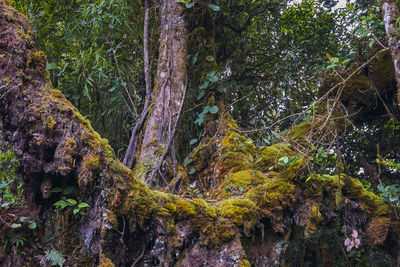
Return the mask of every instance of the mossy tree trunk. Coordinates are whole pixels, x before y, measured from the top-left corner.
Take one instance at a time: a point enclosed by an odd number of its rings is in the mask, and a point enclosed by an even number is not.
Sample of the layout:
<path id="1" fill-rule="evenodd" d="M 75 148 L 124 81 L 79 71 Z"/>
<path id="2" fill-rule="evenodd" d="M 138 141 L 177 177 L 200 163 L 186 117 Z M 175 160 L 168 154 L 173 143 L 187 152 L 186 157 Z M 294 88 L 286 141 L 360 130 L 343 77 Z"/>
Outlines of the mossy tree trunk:
<path id="1" fill-rule="evenodd" d="M 160 43 L 158 63 L 155 85 L 153 91 L 153 99 L 151 105 L 151 110 L 145 126 L 141 147 L 136 166 L 138 177 L 142 180 L 146 181 L 146 184 L 164 187 L 166 182 L 161 177 L 165 174 L 166 170 L 171 170 L 176 174 L 175 150 L 176 142 L 174 134 L 179 118 L 186 90 L 186 81 L 187 33 L 185 19 L 185 8 L 174 0 L 163 0 L 162 4 L 160 34 Z M 164 158 L 161 157 L 166 149 L 170 149 L 169 157 Z M 153 174 L 154 170 L 160 165 L 160 160 L 162 160 L 163 170 L 158 170 Z"/>
<path id="2" fill-rule="evenodd" d="M 399 9 L 395 0 L 382 0 L 381 2 L 384 22 L 385 26 L 386 35 L 388 39 L 388 45 L 390 50 L 394 65 L 395 71 L 395 75 L 398 89 L 397 94 L 397 99 L 400 103 L 400 29 L 396 26 L 396 21 L 399 17 L 400 13 L 399 14 Z"/>

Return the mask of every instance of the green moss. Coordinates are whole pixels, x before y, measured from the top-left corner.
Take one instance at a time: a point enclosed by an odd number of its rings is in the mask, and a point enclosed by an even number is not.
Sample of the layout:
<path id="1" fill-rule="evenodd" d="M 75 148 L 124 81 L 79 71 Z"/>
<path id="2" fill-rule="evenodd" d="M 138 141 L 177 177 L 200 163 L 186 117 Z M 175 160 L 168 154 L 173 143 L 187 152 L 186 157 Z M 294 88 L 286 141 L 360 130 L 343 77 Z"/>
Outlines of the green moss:
<path id="1" fill-rule="evenodd" d="M 192 216 L 196 215 L 196 213 L 195 206 L 188 200 L 178 200 L 175 202 L 176 208 L 176 212 L 184 217 L 188 216 Z"/>
<path id="2" fill-rule="evenodd" d="M 265 175 L 259 171 L 249 169 L 251 170 L 240 171 L 229 175 L 222 183 L 219 189 L 221 193 L 220 195 L 226 196 L 230 196 L 246 192 L 251 188 L 257 185 L 265 183 L 269 178 Z"/>
<path id="3" fill-rule="evenodd" d="M 274 229 L 277 232 L 283 232 L 284 226 L 282 221 L 285 210 L 290 209 L 294 202 L 294 185 L 291 184 L 281 179 L 269 179 L 266 183 L 257 186 L 253 188 L 243 196 L 255 203 L 259 212 L 270 219 Z"/>
<path id="4" fill-rule="evenodd" d="M 87 158 L 85 158 L 83 162 L 84 162 L 84 167 L 90 169 L 90 170 L 94 170 L 98 168 L 100 165 L 100 160 L 99 156 L 93 155 L 92 155 Z"/>
<path id="5" fill-rule="evenodd" d="M 245 259 L 241 259 L 239 262 L 239 267 L 251 267 L 251 265 L 249 261 Z"/>
<path id="6" fill-rule="evenodd" d="M 49 129 L 53 129 L 56 123 L 56 122 L 52 116 L 49 116 L 47 121 L 46 124 Z"/>
<path id="7" fill-rule="evenodd" d="M 377 217 L 384 216 L 394 216 L 392 208 L 381 198 L 377 196 L 373 193 L 365 190 L 362 184 L 358 179 L 352 178 L 346 175 L 343 175 L 344 184 L 343 189 L 343 194 L 348 196 L 358 202 L 362 210 Z"/>
<path id="8" fill-rule="evenodd" d="M 374 217 L 387 216 L 395 218 L 393 208 L 382 199 L 373 193 L 365 190 L 361 182 L 357 179 L 348 176 L 344 174 L 341 174 L 340 188 L 342 189 L 342 198 L 348 198 L 357 202 L 360 206 L 361 210 Z M 315 175 L 310 177 L 306 183 L 306 194 L 320 202 L 330 203 L 332 207 L 336 207 L 336 195 L 338 190 L 339 180 L 338 176 L 322 175 L 324 176 Z"/>
<path id="9" fill-rule="evenodd" d="M 177 209 L 177 206 L 175 204 L 171 203 L 166 203 L 165 206 L 166 210 L 167 209 L 172 213 L 176 213 Z"/>
<path id="10" fill-rule="evenodd" d="M 311 121 L 305 121 L 290 128 L 288 137 L 289 137 L 290 140 L 299 142 L 303 142 L 307 136 L 311 131 L 313 129 L 313 125 Z"/>
<path id="11" fill-rule="evenodd" d="M 33 53 L 29 53 L 27 58 L 27 62 L 26 64 L 27 70 L 31 68 L 32 68 L 40 72 L 43 72 L 45 75 L 45 70 L 47 59 L 45 54 L 41 51 L 34 51 Z"/>
<path id="12" fill-rule="evenodd" d="M 104 253 L 103 255 L 102 253 L 100 256 L 99 265 L 97 266 L 102 267 L 113 267 L 115 266 L 109 258 L 105 257 Z"/>
<path id="13" fill-rule="evenodd" d="M 251 228 L 255 225 L 257 217 L 257 209 L 256 204 L 252 201 L 246 198 L 234 198 L 232 199 L 227 199 L 222 201 L 218 203 L 219 209 L 218 207 L 218 212 L 222 217 L 227 218 L 233 223 L 237 226 L 243 226 L 245 232 L 249 232 Z"/>

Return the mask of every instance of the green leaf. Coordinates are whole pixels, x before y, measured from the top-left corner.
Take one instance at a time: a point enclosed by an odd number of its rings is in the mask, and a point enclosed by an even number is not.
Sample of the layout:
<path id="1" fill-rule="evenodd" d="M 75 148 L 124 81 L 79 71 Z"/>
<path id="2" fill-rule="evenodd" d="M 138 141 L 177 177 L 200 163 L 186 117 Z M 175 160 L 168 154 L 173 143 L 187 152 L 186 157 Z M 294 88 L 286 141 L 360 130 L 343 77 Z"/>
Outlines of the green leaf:
<path id="1" fill-rule="evenodd" d="M 329 69 L 331 69 L 336 67 L 336 64 L 331 64 L 326 67 L 327 71 Z"/>
<path id="2" fill-rule="evenodd" d="M 199 100 L 203 98 L 205 94 L 205 92 L 204 91 L 200 91 L 199 96 L 198 94 L 197 100 Z"/>
<path id="3" fill-rule="evenodd" d="M 322 154 L 321 152 L 321 157 L 326 158 L 328 157 L 328 153 L 327 152 L 323 152 Z"/>
<path id="4" fill-rule="evenodd" d="M 206 76 L 207 76 L 208 79 L 211 79 L 211 77 L 215 76 L 216 72 L 217 71 L 213 70 L 209 72 L 208 72 Z"/>
<path id="5" fill-rule="evenodd" d="M 214 4 L 208 3 L 207 6 L 211 9 L 216 12 L 220 11 L 220 7 L 219 6 Z"/>
<path id="6" fill-rule="evenodd" d="M 28 227 L 30 228 L 28 229 L 34 229 L 38 226 L 37 225 L 35 221 L 31 221 L 31 222 Z"/>
<path id="7" fill-rule="evenodd" d="M 65 208 L 65 207 L 69 205 L 69 203 L 67 203 L 67 202 L 63 200 L 60 200 L 58 201 L 53 204 L 56 208 L 61 210 Z"/>
<path id="8" fill-rule="evenodd" d="M 203 90 L 207 88 L 208 88 L 208 87 L 210 83 L 211 82 L 207 81 L 199 87 L 202 91 Z"/>
<path id="9" fill-rule="evenodd" d="M 384 188 L 380 183 L 377 187 L 379 191 L 384 192 L 385 192 L 385 189 Z"/>
<path id="10" fill-rule="evenodd" d="M 305 183 L 306 183 L 313 177 L 310 176 L 306 179 Z"/>
<path id="11" fill-rule="evenodd" d="M 216 60 L 215 59 L 213 56 L 209 55 L 207 57 L 206 55 L 206 60 L 211 62 L 212 61 Z"/>
<path id="12" fill-rule="evenodd" d="M 191 61 L 192 65 L 195 65 L 197 63 L 198 59 L 198 53 L 196 53 L 192 59 L 192 63 Z"/>
<path id="13" fill-rule="evenodd" d="M 345 65 L 352 60 L 350 59 L 346 59 L 341 63 L 344 65 Z"/>
<path id="14" fill-rule="evenodd" d="M 58 187 L 54 187 L 51 191 L 53 193 L 57 193 L 62 192 L 62 188 Z"/>
<path id="15" fill-rule="evenodd" d="M 21 226 L 22 225 L 18 223 L 14 223 L 10 226 L 15 229 L 16 228 L 20 228 Z"/>
<path id="16" fill-rule="evenodd" d="M 186 8 L 190 8 L 193 7 L 194 3 L 195 5 L 195 2 L 191 2 L 186 4 Z"/>
<path id="17" fill-rule="evenodd" d="M 250 154 L 249 153 L 249 158 L 252 163 L 254 160 L 253 156 Z"/>
<path id="18" fill-rule="evenodd" d="M 288 163 L 290 164 L 288 165 L 291 165 L 297 162 L 298 158 L 295 156 L 293 157 L 291 157 L 291 158 Z"/>
<path id="19" fill-rule="evenodd" d="M 195 138 L 191 140 L 190 141 L 190 145 L 192 145 L 198 142 L 198 140 L 199 139 Z"/>
<path id="20" fill-rule="evenodd" d="M 218 82 L 219 79 L 218 76 L 214 75 L 215 76 L 210 77 L 209 81 L 210 79 L 210 81 L 215 83 Z"/>
<path id="21" fill-rule="evenodd" d="M 80 209 L 85 208 L 89 208 L 90 207 L 89 204 L 85 203 L 86 202 L 81 202 L 80 204 L 79 202 L 78 208 Z"/>
<path id="22" fill-rule="evenodd" d="M 19 221 L 20 219 L 20 222 L 24 222 L 27 218 L 28 217 L 20 217 Z"/>
<path id="23" fill-rule="evenodd" d="M 283 156 L 279 158 L 278 161 L 278 165 L 283 166 L 284 166 L 289 162 L 289 158 L 287 156 Z"/>
<path id="24" fill-rule="evenodd" d="M 214 105 L 214 106 L 210 108 L 209 112 L 212 114 L 216 114 L 218 111 L 218 106 Z"/>
<path id="25" fill-rule="evenodd" d="M 66 195 L 70 194 L 71 193 L 75 190 L 75 187 L 68 187 L 64 189 L 63 194 Z"/>
<path id="26" fill-rule="evenodd" d="M 225 89 L 223 88 L 217 88 L 217 91 L 220 93 L 224 93 L 225 91 Z"/>
<path id="27" fill-rule="evenodd" d="M 77 203 L 78 202 L 74 199 L 67 199 L 66 201 L 72 205 L 76 205 Z"/>
<path id="28" fill-rule="evenodd" d="M 371 42 L 370 40 L 369 47 L 371 48 L 373 45 L 375 41 L 376 40 L 372 40 Z"/>
<path id="29" fill-rule="evenodd" d="M 73 214 L 75 215 L 81 210 L 77 208 L 73 210 Z"/>
<path id="30" fill-rule="evenodd" d="M 192 161 L 192 159 L 186 158 L 184 160 L 184 165 L 185 167 L 191 163 Z"/>
<path id="31" fill-rule="evenodd" d="M 189 175 L 190 175 L 194 174 L 196 171 L 193 167 L 191 170 L 190 168 Z"/>

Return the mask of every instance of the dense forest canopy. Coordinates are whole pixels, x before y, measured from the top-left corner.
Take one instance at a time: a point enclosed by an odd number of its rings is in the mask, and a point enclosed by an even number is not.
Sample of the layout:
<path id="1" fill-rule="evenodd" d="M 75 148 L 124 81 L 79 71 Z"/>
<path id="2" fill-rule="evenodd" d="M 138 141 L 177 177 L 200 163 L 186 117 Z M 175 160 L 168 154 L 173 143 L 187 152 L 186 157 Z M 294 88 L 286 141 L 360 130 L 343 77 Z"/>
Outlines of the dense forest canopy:
<path id="1" fill-rule="evenodd" d="M 138 1 L 116 0 L 3 0 L 0 4 L 0 116 L 1 120 L 0 185 L 1 212 L 0 217 L 0 262 L 2 266 L 45 265 L 74 266 L 349 266 L 397 266 L 400 260 L 400 188 L 399 183 L 400 161 L 400 21 L 398 0 L 357 0 L 353 1 L 313 0 L 282 1 L 278 0 L 144 0 Z"/>

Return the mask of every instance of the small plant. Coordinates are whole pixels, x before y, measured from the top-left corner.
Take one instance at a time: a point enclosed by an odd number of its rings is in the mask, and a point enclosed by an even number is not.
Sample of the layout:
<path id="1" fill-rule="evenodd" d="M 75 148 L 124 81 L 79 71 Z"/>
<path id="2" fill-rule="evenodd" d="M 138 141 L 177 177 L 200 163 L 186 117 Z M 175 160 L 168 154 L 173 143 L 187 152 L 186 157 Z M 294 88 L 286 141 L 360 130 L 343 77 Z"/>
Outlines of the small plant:
<path id="1" fill-rule="evenodd" d="M 197 183 L 195 180 L 193 183 L 188 186 L 187 191 L 190 197 L 194 198 L 195 197 L 199 198 L 203 198 L 203 196 L 199 189 L 197 187 Z"/>
<path id="2" fill-rule="evenodd" d="M 200 113 L 198 118 L 196 119 L 195 124 L 202 125 L 203 122 L 207 114 L 207 113 L 216 114 L 218 111 L 218 106 L 214 105 L 215 106 L 206 106 L 204 107 L 202 112 Z"/>
<path id="3" fill-rule="evenodd" d="M 89 206 L 87 203 L 83 202 L 82 202 L 78 204 L 76 200 L 74 199 L 68 199 L 64 196 L 62 199 L 53 204 L 56 208 L 56 209 L 61 210 L 65 209 L 67 207 L 75 207 L 73 211 L 73 213 L 74 215 L 78 213 L 81 215 L 84 215 L 85 213 L 85 209 L 89 208 Z"/>
<path id="4" fill-rule="evenodd" d="M 398 184 L 389 185 L 385 187 L 380 184 L 377 187 L 380 192 L 380 196 L 381 198 L 398 207 L 400 207 L 400 188 Z"/>
<path id="5" fill-rule="evenodd" d="M 65 261 L 65 260 L 64 256 L 58 251 L 53 249 L 51 250 L 47 250 L 45 253 L 45 259 L 52 265 L 50 266 L 55 266 L 57 265 L 61 267 L 62 267 Z"/>
<path id="6" fill-rule="evenodd" d="M 22 194 L 22 190 L 23 185 L 18 178 L 15 173 L 15 171 L 19 163 L 11 149 L 8 149 L 4 151 L 0 151 L 0 204 L 1 208 L 5 208 L 22 202 L 23 201 Z M 0 133 L 1 136 L 1 130 Z"/>
<path id="7" fill-rule="evenodd" d="M 9 241 L 12 243 L 10 244 L 17 246 L 15 247 L 23 246 L 24 242 L 28 240 L 27 239 L 19 234 L 12 234 L 9 239 Z"/>
<path id="8" fill-rule="evenodd" d="M 344 246 L 345 245 L 348 252 L 352 250 L 353 247 L 358 248 L 360 246 L 361 242 L 360 237 L 359 239 L 357 230 L 354 229 L 353 228 L 351 237 L 347 237 L 344 242 Z"/>
<path id="9" fill-rule="evenodd" d="M 294 164 L 297 162 L 298 158 L 295 156 L 289 158 L 288 156 L 283 156 L 278 159 L 278 165 L 281 166 L 293 165 Z"/>
<path id="10" fill-rule="evenodd" d="M 229 185 L 225 187 L 225 190 L 229 191 L 234 195 L 239 195 L 243 193 L 244 191 L 244 186 L 248 183 L 244 182 L 239 185 L 235 184 Z"/>
<path id="11" fill-rule="evenodd" d="M 11 228 L 15 228 L 13 229 L 20 228 L 22 225 L 22 223 L 27 222 L 29 223 L 28 228 L 33 230 L 34 229 L 38 226 L 37 225 L 35 221 L 33 220 L 31 220 L 27 221 L 27 217 L 23 217 L 25 216 L 21 217 L 20 217 L 18 222 L 14 222 L 11 226 Z"/>

